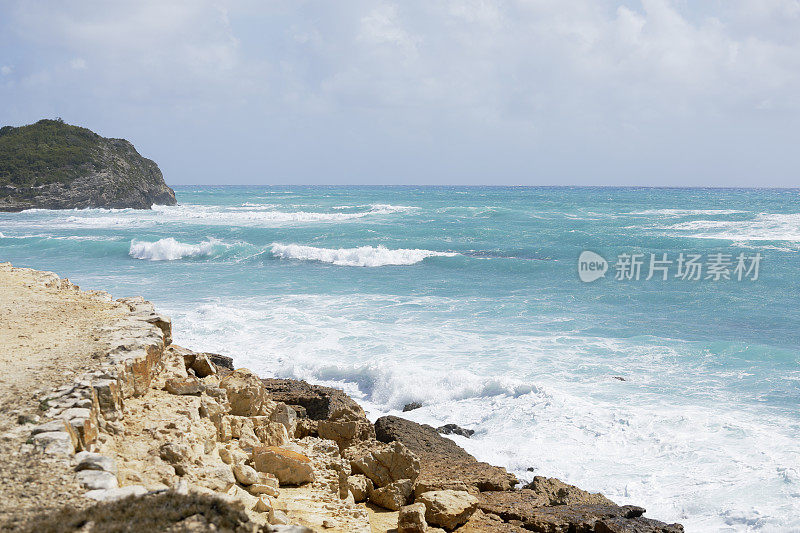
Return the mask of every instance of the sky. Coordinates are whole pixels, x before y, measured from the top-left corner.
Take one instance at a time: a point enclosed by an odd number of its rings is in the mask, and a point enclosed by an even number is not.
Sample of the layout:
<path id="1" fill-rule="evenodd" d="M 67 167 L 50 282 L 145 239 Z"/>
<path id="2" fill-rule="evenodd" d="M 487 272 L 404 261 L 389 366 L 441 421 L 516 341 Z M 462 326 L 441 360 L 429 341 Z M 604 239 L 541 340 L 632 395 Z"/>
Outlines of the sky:
<path id="1" fill-rule="evenodd" d="M 0 0 L 0 125 L 21 125 L 56 116 L 107 136 L 128 138 L 143 155 L 157 161 L 169 184 L 405 184 L 716 186 L 800 187 L 800 0 L 557 0 L 249 1 L 58 1 Z"/>

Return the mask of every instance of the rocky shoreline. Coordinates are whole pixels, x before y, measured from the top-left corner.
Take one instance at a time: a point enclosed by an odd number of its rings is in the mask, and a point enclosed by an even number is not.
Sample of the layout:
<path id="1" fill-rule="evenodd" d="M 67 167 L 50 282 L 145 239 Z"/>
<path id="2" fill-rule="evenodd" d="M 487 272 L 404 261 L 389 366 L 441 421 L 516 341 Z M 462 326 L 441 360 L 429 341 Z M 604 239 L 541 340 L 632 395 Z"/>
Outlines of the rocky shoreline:
<path id="1" fill-rule="evenodd" d="M 121 309 L 119 317 L 98 326 L 97 335 L 107 348 L 94 356 L 94 368 L 77 376 L 72 382 L 40 393 L 37 413 L 19 411 L 17 433 L 28 435 L 19 452 L 54 457 L 53 467 L 73 475 L 83 502 L 99 502 L 81 514 L 73 509 L 14 524 L 21 531 L 110 531 L 109 523 L 124 514 L 128 524 L 169 509 L 169 525 L 157 531 L 265 531 L 420 532 L 429 531 L 490 532 L 612 532 L 671 533 L 683 531 L 682 526 L 647 519 L 641 507 L 617 505 L 600 494 L 592 494 L 553 478 L 537 477 L 521 489 L 515 476 L 502 468 L 480 462 L 434 428 L 394 416 L 380 417 L 373 425 L 356 402 L 340 390 L 288 379 L 262 378 L 222 355 L 197 352 L 172 344 L 172 322 L 141 298 L 113 299 L 104 291 L 83 291 L 54 274 L 14 268 L 5 263 L 0 269 L 23 272 L 47 291 L 77 292 Z M 144 513 L 128 517 L 136 505 L 143 505 Z M 147 531 L 150 526 L 140 525 L 127 530 Z"/>

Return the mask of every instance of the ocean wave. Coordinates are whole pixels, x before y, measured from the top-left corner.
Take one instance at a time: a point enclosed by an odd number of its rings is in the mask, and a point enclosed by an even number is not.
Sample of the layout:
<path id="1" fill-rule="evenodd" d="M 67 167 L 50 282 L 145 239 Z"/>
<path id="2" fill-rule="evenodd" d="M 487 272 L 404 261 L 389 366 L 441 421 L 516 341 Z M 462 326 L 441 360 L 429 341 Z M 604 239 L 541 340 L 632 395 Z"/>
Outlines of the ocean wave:
<path id="1" fill-rule="evenodd" d="M 769 213 L 762 213 L 749 220 L 697 220 L 684 222 L 668 226 L 662 229 L 674 232 L 671 236 L 677 236 L 702 239 L 716 239 L 736 241 L 779 241 L 800 242 L 800 213 L 779 214 Z"/>
<path id="2" fill-rule="evenodd" d="M 628 215 L 662 215 L 678 217 L 687 216 L 712 215 L 730 215 L 734 214 L 747 213 L 747 211 L 727 209 L 650 209 L 647 210 L 624 213 Z"/>
<path id="3" fill-rule="evenodd" d="M 210 256 L 217 248 L 227 246 L 220 241 L 213 239 L 196 244 L 181 243 L 173 238 L 166 238 L 153 242 L 133 240 L 130 245 L 129 255 L 134 258 L 138 259 L 154 261 L 167 261 L 176 260 L 187 257 Z"/>
<path id="4" fill-rule="evenodd" d="M 454 256 L 459 254 L 449 252 L 442 252 L 420 249 L 398 249 L 392 250 L 382 246 L 365 246 L 354 248 L 341 248 L 337 249 L 312 247 L 295 244 L 288 244 L 272 243 L 271 250 L 273 255 L 280 258 L 323 262 L 343 266 L 369 267 L 410 265 L 420 262 L 428 257 L 439 256 Z"/>

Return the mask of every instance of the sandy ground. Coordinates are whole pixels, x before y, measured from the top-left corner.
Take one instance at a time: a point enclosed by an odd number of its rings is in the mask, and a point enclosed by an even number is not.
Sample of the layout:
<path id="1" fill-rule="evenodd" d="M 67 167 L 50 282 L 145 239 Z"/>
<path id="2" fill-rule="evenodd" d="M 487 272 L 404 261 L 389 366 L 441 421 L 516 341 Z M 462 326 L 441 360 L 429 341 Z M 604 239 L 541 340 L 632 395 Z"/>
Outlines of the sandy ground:
<path id="1" fill-rule="evenodd" d="M 57 509 L 67 503 L 84 506 L 86 501 L 75 501 L 80 492 L 68 468 L 63 466 L 64 459 L 53 459 L 32 450 L 25 445 L 39 409 L 38 393 L 71 382 L 77 374 L 92 367 L 92 356 L 102 354 L 104 346 L 98 340 L 97 329 L 112 318 L 122 314 L 121 305 L 100 301 L 78 291 L 44 287 L 37 280 L 37 274 L 30 271 L 13 270 L 6 264 L 0 264 L 0 530 L 12 529 L 28 516 Z"/>

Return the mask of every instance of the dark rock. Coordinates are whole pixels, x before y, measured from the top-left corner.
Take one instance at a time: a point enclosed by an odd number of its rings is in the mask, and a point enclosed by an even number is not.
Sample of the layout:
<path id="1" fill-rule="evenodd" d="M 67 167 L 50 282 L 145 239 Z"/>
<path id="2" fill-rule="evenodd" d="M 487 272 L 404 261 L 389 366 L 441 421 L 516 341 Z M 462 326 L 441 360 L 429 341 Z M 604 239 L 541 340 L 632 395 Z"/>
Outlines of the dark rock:
<path id="1" fill-rule="evenodd" d="M 103 138 L 87 129 L 69 125 L 59 120 L 42 120 L 32 125 L 0 128 L 0 211 L 18 211 L 34 208 L 57 209 L 90 208 L 125 208 L 150 209 L 153 204 L 176 205 L 175 192 L 165 184 L 162 174 L 155 162 L 141 156 L 129 141 L 122 139 Z"/>
<path id="2" fill-rule="evenodd" d="M 233 359 L 230 357 L 212 353 L 203 353 L 217 368 L 218 372 L 220 368 L 226 369 L 230 371 L 234 371 Z"/>
<path id="3" fill-rule="evenodd" d="M 437 428 L 436 429 L 438 433 L 447 435 L 450 434 L 454 434 L 466 437 L 468 438 L 476 432 L 473 430 L 461 428 L 461 427 L 455 424 L 446 424 Z"/>
<path id="4" fill-rule="evenodd" d="M 484 492 L 477 495 L 479 501 L 478 508 L 487 515 L 497 515 L 505 522 L 521 524 L 527 530 L 547 533 L 565 531 L 580 533 L 604 532 L 627 533 L 677 533 L 683 531 L 682 525 L 674 524 L 670 525 L 642 517 L 646 509 L 635 506 L 618 506 L 600 494 L 589 493 L 553 478 L 541 478 L 539 485 L 539 492 L 529 489 L 523 489 L 518 491 Z"/>
<path id="5" fill-rule="evenodd" d="M 679 524 L 668 524 L 640 516 L 635 516 L 638 510 L 631 512 L 629 506 L 603 505 L 590 505 L 565 505 L 535 508 L 530 511 L 522 522 L 525 528 L 531 531 L 545 533 L 564 531 L 579 533 L 682 533 L 685 529 Z"/>
<path id="6" fill-rule="evenodd" d="M 295 436 L 299 438 L 313 436 L 333 440 L 342 450 L 359 441 L 374 439 L 374 428 L 361 407 L 341 390 L 317 385 L 311 385 L 304 381 L 285 379 L 271 379 L 261 380 L 273 400 L 292 406 L 298 413 L 299 418 Z"/>
<path id="7" fill-rule="evenodd" d="M 522 490 L 528 490 L 544 498 L 546 502 L 545 505 L 594 504 L 605 504 L 616 505 L 612 501 L 599 493 L 591 493 L 583 490 L 573 485 L 568 484 L 556 478 L 549 478 L 542 476 L 535 476 L 532 482 L 524 486 Z"/>
<path id="8" fill-rule="evenodd" d="M 420 424 L 394 416 L 386 416 L 378 419 L 375 424 L 376 436 L 379 441 L 386 442 L 399 441 L 420 458 L 421 470 L 417 482 L 416 494 L 420 494 L 425 491 L 450 489 L 474 492 L 481 490 L 511 490 L 518 482 L 516 477 L 502 468 L 478 461 L 450 439 L 442 436 L 431 426 Z"/>
<path id="9" fill-rule="evenodd" d="M 626 381 L 626 379 L 624 377 L 620 376 L 612 376 L 612 378 L 621 381 Z"/>
<path id="10" fill-rule="evenodd" d="M 405 405 L 404 406 L 402 410 L 404 412 L 406 412 L 421 408 L 422 404 L 418 402 L 412 402 Z"/>
<path id="11" fill-rule="evenodd" d="M 360 417 L 366 418 L 364 411 L 359 405 L 341 390 L 317 385 L 311 385 L 304 381 L 298 380 L 268 378 L 261 381 L 273 400 L 293 406 L 300 406 L 304 408 L 307 417 L 313 420 L 329 420 L 335 413 L 348 412 L 356 414 Z"/>
<path id="12" fill-rule="evenodd" d="M 479 508 L 473 514 L 467 522 L 457 530 L 460 533 L 529 533 L 520 524 L 516 523 L 504 522 L 499 516 L 483 513 Z"/>

